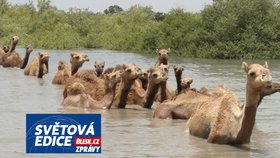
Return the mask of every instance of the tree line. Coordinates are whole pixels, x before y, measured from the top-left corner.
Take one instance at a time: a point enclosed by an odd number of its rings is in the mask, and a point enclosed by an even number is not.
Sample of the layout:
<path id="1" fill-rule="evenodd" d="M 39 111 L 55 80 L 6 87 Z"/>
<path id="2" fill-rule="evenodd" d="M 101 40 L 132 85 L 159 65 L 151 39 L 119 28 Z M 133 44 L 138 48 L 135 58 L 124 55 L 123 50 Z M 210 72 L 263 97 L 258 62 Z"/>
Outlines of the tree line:
<path id="1" fill-rule="evenodd" d="M 275 0 L 213 0 L 213 4 L 206 6 L 200 13 L 193 13 L 187 12 L 182 9 L 173 9 L 167 13 L 154 12 L 151 7 L 145 7 L 137 5 L 125 10 L 116 5 L 108 7 L 104 12 L 94 13 L 87 9 L 72 8 L 67 11 L 61 10 L 51 5 L 51 0 L 38 0 L 37 7 L 31 2 L 21 5 L 10 5 L 7 0 L 0 0 L 0 45 L 8 44 L 9 40 L 12 35 L 19 35 L 22 44 L 32 43 L 36 48 L 57 49 L 91 48 L 121 50 L 122 51 L 130 51 L 138 53 L 155 53 L 156 48 L 171 48 L 173 55 L 190 57 L 195 58 L 240 59 L 280 59 L 280 10 L 279 1 Z"/>

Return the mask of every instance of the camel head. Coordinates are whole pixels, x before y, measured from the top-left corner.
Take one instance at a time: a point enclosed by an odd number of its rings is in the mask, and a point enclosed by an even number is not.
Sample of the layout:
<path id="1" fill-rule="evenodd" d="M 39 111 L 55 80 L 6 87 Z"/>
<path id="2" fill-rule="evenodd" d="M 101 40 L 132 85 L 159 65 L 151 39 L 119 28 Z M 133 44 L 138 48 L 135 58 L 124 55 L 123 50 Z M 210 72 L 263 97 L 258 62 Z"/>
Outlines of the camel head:
<path id="1" fill-rule="evenodd" d="M 180 65 L 174 65 L 173 67 L 175 75 L 177 76 L 178 75 L 182 75 L 183 70 L 184 72 L 184 67 Z"/>
<path id="2" fill-rule="evenodd" d="M 157 49 L 158 57 L 160 61 L 167 61 L 168 59 L 169 54 L 170 52 L 170 48 L 166 49 L 162 48 L 163 49 Z"/>
<path id="3" fill-rule="evenodd" d="M 38 53 L 39 57 L 39 60 L 41 63 L 48 64 L 49 58 L 49 56 L 48 52 L 40 52 Z"/>
<path id="4" fill-rule="evenodd" d="M 161 64 L 159 67 L 161 70 L 168 74 L 169 70 L 169 65 L 167 65 Z"/>
<path id="5" fill-rule="evenodd" d="M 141 69 L 141 72 L 139 76 L 139 79 L 144 80 L 148 80 L 149 71 L 146 69 Z"/>
<path id="6" fill-rule="evenodd" d="M 105 61 L 95 61 L 95 66 L 94 64 L 95 70 L 96 72 L 98 76 L 99 76 L 103 73 L 105 65 Z"/>
<path id="7" fill-rule="evenodd" d="M 126 79 L 129 80 L 134 80 L 138 78 L 140 71 L 139 73 L 139 68 L 134 64 L 124 64 L 122 65 L 124 72 L 122 76 Z"/>
<path id="8" fill-rule="evenodd" d="M 271 86 L 272 82 L 272 78 L 271 75 L 267 62 L 263 65 L 257 64 L 251 64 L 249 65 L 245 62 L 243 62 L 242 66 L 244 70 L 247 75 L 247 85 L 252 89 L 260 91 L 265 88 Z"/>
<path id="9" fill-rule="evenodd" d="M 78 52 L 73 52 L 69 55 L 71 56 L 70 62 L 74 67 L 78 67 L 78 68 L 82 66 L 84 62 L 89 61 L 89 59 L 87 55 L 82 54 Z"/>
<path id="10" fill-rule="evenodd" d="M 118 70 L 118 71 L 113 72 L 109 74 L 105 74 L 104 77 L 105 85 L 108 85 L 108 87 L 112 88 L 114 85 L 120 81 L 122 76 L 123 72 L 122 70 Z"/>
<path id="11" fill-rule="evenodd" d="M 2 48 L 6 54 L 9 50 L 10 48 L 10 46 L 9 45 L 5 45 L 7 46 L 3 46 Z"/>
<path id="12" fill-rule="evenodd" d="M 77 82 L 74 83 L 68 86 L 67 91 L 67 96 L 74 95 L 83 94 L 85 90 L 85 88 L 81 83 Z"/>
<path id="13" fill-rule="evenodd" d="M 27 44 L 29 45 L 26 45 L 26 53 L 29 54 L 33 51 L 33 48 L 31 44 Z"/>
<path id="14" fill-rule="evenodd" d="M 64 70 L 67 66 L 67 64 L 63 61 L 59 61 L 57 69 L 60 71 L 60 70 Z"/>
<path id="15" fill-rule="evenodd" d="M 159 84 L 163 82 L 167 81 L 168 77 L 167 73 L 165 71 L 158 67 L 150 69 L 149 81 L 155 84 Z"/>
<path id="16" fill-rule="evenodd" d="M 185 77 L 181 79 L 181 85 L 183 89 L 189 89 L 191 84 L 193 81 L 193 80 Z"/>
<path id="17" fill-rule="evenodd" d="M 16 45 L 18 43 L 19 39 L 19 37 L 18 36 L 14 36 L 11 38 L 11 42 Z"/>

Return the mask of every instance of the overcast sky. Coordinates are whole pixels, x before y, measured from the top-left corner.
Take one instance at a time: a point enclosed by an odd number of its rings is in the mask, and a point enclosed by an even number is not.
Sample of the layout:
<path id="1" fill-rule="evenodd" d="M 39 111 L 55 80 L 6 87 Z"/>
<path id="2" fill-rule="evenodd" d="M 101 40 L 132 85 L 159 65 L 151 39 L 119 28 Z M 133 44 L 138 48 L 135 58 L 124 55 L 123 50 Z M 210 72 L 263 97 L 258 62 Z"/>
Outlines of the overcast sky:
<path id="1" fill-rule="evenodd" d="M 151 6 L 153 6 L 152 7 L 154 11 L 167 12 L 174 8 L 182 8 L 186 11 L 193 12 L 198 12 L 202 10 L 205 6 L 212 3 L 212 0 L 51 0 L 51 4 L 55 6 L 59 9 L 63 9 L 67 11 L 70 8 L 89 8 L 91 11 L 96 12 L 102 12 L 106 9 L 111 5 L 119 5 L 121 8 L 126 9 L 130 8 L 132 5 Z M 8 0 L 9 3 L 14 4 L 23 4 L 30 1 L 33 1 L 35 5 L 37 4 L 37 0 Z"/>

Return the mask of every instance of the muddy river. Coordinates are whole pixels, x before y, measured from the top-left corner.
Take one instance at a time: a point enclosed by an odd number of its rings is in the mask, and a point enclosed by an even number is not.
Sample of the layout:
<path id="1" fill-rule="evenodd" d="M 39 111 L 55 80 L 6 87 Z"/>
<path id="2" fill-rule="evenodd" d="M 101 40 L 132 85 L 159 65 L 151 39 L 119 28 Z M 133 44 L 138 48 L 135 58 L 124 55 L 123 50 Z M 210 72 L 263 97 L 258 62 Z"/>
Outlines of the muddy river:
<path id="1" fill-rule="evenodd" d="M 1 117 L 0 122 L 0 148 L 1 158 L 8 157 L 14 158 L 17 157 L 189 157 L 193 157 L 197 158 L 204 157 L 225 157 L 229 158 L 234 157 L 280 157 L 280 93 L 277 93 L 264 99 L 258 110 L 256 118 L 256 122 L 251 139 L 251 143 L 240 146 L 236 146 L 209 144 L 206 140 L 191 136 L 185 132 L 184 133 L 186 121 L 180 120 L 161 120 L 152 118 L 153 111 L 139 108 L 135 109 L 127 109 L 95 110 L 76 108 L 63 107 L 61 104 L 63 98 L 62 94 L 63 86 L 52 85 L 51 81 L 57 68 L 58 61 L 61 60 L 69 61 L 71 51 L 65 51 L 47 50 L 50 54 L 50 73 L 46 75 L 43 79 L 23 75 L 23 70 L 11 68 L 5 68 L 0 67 L 0 113 Z M 102 155 L 68 155 L 64 154 L 56 155 L 49 155 L 25 154 L 25 117 L 26 113 L 102 113 Z M 206 86 L 212 89 L 218 85 L 223 84 L 236 93 L 242 103 L 245 98 L 245 75 L 241 67 L 242 61 L 213 60 L 191 59 L 174 57 L 170 59 L 170 64 L 181 64 L 186 66 L 183 76 L 187 76 L 195 80 L 191 87 L 197 87 Z M 83 68 L 93 68 L 94 60 L 104 60 L 107 67 L 113 66 L 117 64 L 128 63 L 134 63 L 138 65 L 142 68 L 147 68 L 153 65 L 156 60 L 156 55 L 151 55 L 147 56 L 130 53 L 101 50 L 81 50 L 81 52 L 88 54 L 91 61 L 84 64 Z M 273 61 L 268 61 L 274 80 L 280 82 L 280 61 L 275 60 Z M 168 83 L 174 90 L 176 86 L 173 69 L 170 68 Z M 36 55 L 40 50 L 33 50 L 31 58 Z M 247 61 L 248 63 L 257 62 L 263 64 L 265 61 Z M 17 49 L 23 57 L 24 49 Z"/>

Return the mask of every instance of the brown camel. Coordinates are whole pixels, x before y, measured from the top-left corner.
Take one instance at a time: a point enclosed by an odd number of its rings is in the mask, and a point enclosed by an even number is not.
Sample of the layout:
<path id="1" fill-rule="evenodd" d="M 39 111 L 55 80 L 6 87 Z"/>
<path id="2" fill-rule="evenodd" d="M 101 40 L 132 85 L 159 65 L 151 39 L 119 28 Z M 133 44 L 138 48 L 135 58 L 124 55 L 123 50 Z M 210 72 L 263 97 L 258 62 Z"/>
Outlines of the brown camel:
<path id="1" fill-rule="evenodd" d="M 72 106 L 82 107 L 93 108 L 104 108 L 109 107 L 113 100 L 115 95 L 115 90 L 116 84 L 120 81 L 122 73 L 124 72 L 120 71 L 117 71 L 112 73 L 104 75 L 105 85 L 105 96 L 99 101 L 94 100 L 90 95 L 86 93 L 85 88 L 80 82 L 76 82 L 68 87 L 67 92 L 67 97 L 63 100 L 63 105 Z"/>
<path id="2" fill-rule="evenodd" d="M 252 132 L 254 126 L 257 108 L 260 103 L 262 98 L 266 95 L 272 94 L 278 91 L 277 85 L 272 85 L 272 79 L 270 71 L 266 62 L 265 65 L 253 64 L 249 65 L 243 61 L 243 68 L 247 76 L 246 91 L 246 99 L 245 104 L 241 107 L 236 96 L 232 92 L 225 88 L 219 87 L 215 94 L 206 101 L 199 103 L 200 105 L 188 121 L 187 125 L 189 129 L 190 134 L 207 139 L 207 142 L 211 143 L 228 144 L 240 144 L 249 143 Z"/>
<path id="3" fill-rule="evenodd" d="M 4 54 L 3 59 L 3 67 L 21 67 L 22 63 L 22 60 L 19 55 L 15 50 L 16 46 L 17 45 L 19 40 L 18 36 L 13 36 L 11 39 L 11 43 L 9 49 L 9 51 L 8 52 Z"/>
<path id="4" fill-rule="evenodd" d="M 135 66 L 137 65 L 131 64 L 124 64 L 123 67 L 124 72 L 122 76 L 121 80 L 116 89 L 116 94 L 114 100 L 112 104 L 109 108 L 112 106 L 120 108 L 125 108 L 125 107 L 127 103 L 129 91 L 131 90 L 132 86 L 135 82 L 135 81 L 139 76 L 139 68 Z"/>
<path id="5" fill-rule="evenodd" d="M 105 61 L 95 61 L 95 66 L 94 64 L 95 70 L 95 72 L 98 77 L 100 77 L 102 74 L 104 70 L 105 65 Z"/>
<path id="6" fill-rule="evenodd" d="M 24 71 L 25 76 L 26 75 L 33 76 L 37 76 L 38 78 L 42 78 L 42 76 L 48 73 L 48 66 L 49 56 L 48 52 L 39 52 L 37 57 L 34 57 L 31 62 L 27 65 Z"/>
<path id="7" fill-rule="evenodd" d="M 178 94 L 180 94 L 181 90 L 182 90 L 181 83 L 182 74 L 184 70 L 184 67 L 179 65 L 174 65 L 176 66 L 173 66 L 175 76 L 177 85 L 177 89 L 175 93 Z"/>
<path id="8" fill-rule="evenodd" d="M 25 69 L 26 65 L 27 66 L 30 54 L 33 50 L 33 49 L 32 45 L 28 44 L 30 45 L 26 45 L 26 50 L 24 58 L 22 64 L 20 68 L 23 69 Z"/>
<path id="9" fill-rule="evenodd" d="M 63 85 L 66 84 L 68 78 L 72 75 L 76 73 L 83 64 L 84 62 L 89 61 L 89 59 L 87 55 L 83 55 L 83 54 L 76 52 L 74 52 L 70 54 L 70 58 L 71 68 L 67 63 L 63 61 L 59 61 L 58 68 L 57 68 L 58 70 L 55 75 L 52 81 L 53 84 Z"/>
<path id="10" fill-rule="evenodd" d="M 141 73 L 140 74 L 139 79 L 141 82 L 141 86 L 145 91 L 147 88 L 148 84 L 148 80 L 149 70 L 147 69 L 141 69 Z"/>
<path id="11" fill-rule="evenodd" d="M 3 46 L 1 50 L 0 48 L 0 65 L 4 64 L 3 63 L 3 60 L 4 56 L 9 50 L 10 46 L 8 44 L 7 46 Z"/>
<path id="12" fill-rule="evenodd" d="M 185 77 L 181 79 L 180 84 L 181 90 L 180 94 L 179 94 L 171 100 L 168 100 L 158 105 L 155 110 L 153 116 L 156 118 L 167 119 L 165 118 L 178 119 L 189 119 L 192 114 L 194 113 L 198 106 L 196 103 L 195 105 L 195 103 L 204 101 L 208 99 L 210 95 L 205 87 L 201 88 L 202 89 L 198 91 L 194 88 L 189 87 L 193 81 L 194 80 Z"/>
<path id="13" fill-rule="evenodd" d="M 155 99 L 156 95 L 159 90 L 159 89 L 162 84 L 163 83 L 167 81 L 168 77 L 167 72 L 163 70 L 163 69 L 159 67 L 156 67 L 150 70 L 150 71 L 148 87 L 146 91 L 144 99 L 144 103 L 143 107 L 146 108 L 151 108 Z"/>
<path id="14" fill-rule="evenodd" d="M 156 62 L 155 66 L 160 66 L 161 64 L 166 65 L 168 65 L 168 57 L 170 52 L 170 48 L 166 49 L 162 48 L 164 49 L 157 49 L 158 57 L 157 61 Z"/>

